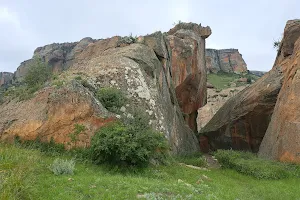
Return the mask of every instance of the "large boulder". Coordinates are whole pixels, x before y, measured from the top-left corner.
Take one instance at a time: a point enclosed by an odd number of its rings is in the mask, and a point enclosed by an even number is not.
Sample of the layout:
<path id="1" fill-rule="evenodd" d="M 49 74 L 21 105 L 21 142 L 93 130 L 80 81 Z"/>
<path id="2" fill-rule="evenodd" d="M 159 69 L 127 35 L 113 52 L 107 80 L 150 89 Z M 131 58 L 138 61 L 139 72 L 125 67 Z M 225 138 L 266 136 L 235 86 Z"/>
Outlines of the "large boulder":
<path id="1" fill-rule="evenodd" d="M 205 27 L 192 23 L 180 23 L 168 32 L 169 36 L 167 38 L 169 42 L 172 53 L 172 70 L 171 72 L 175 88 L 177 98 L 181 109 L 185 116 L 186 121 L 192 130 L 197 131 L 197 110 L 206 104 L 206 81 L 207 83 L 205 60 L 205 40 L 211 33 L 210 27 Z"/>
<path id="2" fill-rule="evenodd" d="M 299 95 L 300 93 L 300 20 L 291 20 L 287 22 L 277 58 L 277 65 L 282 68 L 284 75 L 283 84 L 279 94 L 271 121 L 269 125 L 262 143 L 259 150 L 259 154 L 261 157 L 283 161 L 300 163 L 300 111 L 299 113 L 300 105 Z"/>
<path id="3" fill-rule="evenodd" d="M 244 60 L 238 50 L 239 49 L 223 49 L 219 50 L 213 49 L 206 49 L 206 67 L 208 72 L 211 73 L 216 73 L 220 71 L 222 72 L 231 73 L 239 73 L 237 74 L 243 73 L 247 73 L 247 66 Z"/>
<path id="4" fill-rule="evenodd" d="M 269 72 L 253 84 L 243 90 L 226 102 L 200 132 L 207 137 L 210 144 L 211 149 L 215 150 L 218 149 L 228 149 L 245 150 L 257 152 L 267 129 L 277 99 L 277 95 L 281 87 L 281 83 L 282 75 L 281 68 L 276 66 Z"/>
<path id="5" fill-rule="evenodd" d="M 284 35 L 273 68 L 261 78 L 253 84 L 242 91 L 228 101 L 224 105 L 201 131 L 208 141 L 211 149 L 230 148 L 240 150 L 246 150 L 255 152 L 259 151 L 259 155 L 266 158 L 277 159 L 285 161 L 299 162 L 300 141 L 299 138 L 299 126 L 300 116 L 298 111 L 299 103 L 297 100 L 298 88 L 298 78 L 300 43 L 299 39 L 300 33 L 300 20 L 288 21 L 285 28 Z"/>
<path id="6" fill-rule="evenodd" d="M 173 59 L 183 60 L 191 57 L 179 58 L 184 55 L 174 55 L 177 43 L 169 45 L 171 35 L 167 36 L 159 32 L 139 38 L 135 41 L 127 42 L 122 38 L 118 36 L 103 40 L 88 40 L 79 48 L 79 43 L 61 46 L 67 53 L 60 54 L 60 49 L 55 54 L 52 47 L 45 47 L 36 50 L 35 54 L 43 55 L 46 62 L 50 63 L 52 67 L 57 64 L 65 67 L 68 59 L 70 65 L 60 74 L 56 80 L 43 89 L 37 92 L 32 99 L 20 102 L 13 100 L 4 102 L 0 107 L 0 114 L 4 113 L 0 120 L 0 139 L 12 140 L 16 135 L 25 140 L 39 138 L 46 142 L 52 138 L 57 142 L 62 143 L 68 146 L 71 142 L 70 135 L 74 130 L 74 124 L 83 124 L 87 129 L 79 136 L 79 140 L 75 145 L 84 147 L 89 145 L 90 138 L 96 130 L 108 122 L 120 118 L 133 117 L 134 107 L 150 116 L 149 124 L 155 129 L 164 133 L 172 148 L 173 153 L 177 154 L 194 152 L 199 151 L 199 145 L 194 133 L 186 123 L 181 110 L 188 110 L 187 114 L 197 111 L 200 105 L 204 104 L 206 96 L 206 88 L 201 79 L 206 83 L 204 52 L 205 47 L 204 40 L 210 30 L 194 24 L 188 24 L 176 28 L 175 35 L 180 33 L 182 38 L 177 39 L 192 45 L 192 47 L 182 46 L 177 47 L 193 51 L 191 55 L 195 64 L 183 66 L 173 66 Z M 120 114 L 108 112 L 94 96 L 94 91 L 103 87 L 115 87 L 124 92 L 129 99 L 128 104 L 120 109 Z M 186 82 L 195 84 L 190 88 L 196 91 L 188 92 L 189 98 L 193 100 L 189 109 L 186 109 L 178 95 L 177 88 Z M 179 74 L 174 73 L 181 67 L 189 73 L 182 77 L 177 82 Z M 55 85 L 55 81 L 60 81 L 60 86 Z M 200 54 L 204 58 L 198 60 Z M 204 69 L 204 73 L 197 74 Z M 192 72 L 188 71 L 193 68 Z M 190 89 L 187 84 L 186 88 Z"/>

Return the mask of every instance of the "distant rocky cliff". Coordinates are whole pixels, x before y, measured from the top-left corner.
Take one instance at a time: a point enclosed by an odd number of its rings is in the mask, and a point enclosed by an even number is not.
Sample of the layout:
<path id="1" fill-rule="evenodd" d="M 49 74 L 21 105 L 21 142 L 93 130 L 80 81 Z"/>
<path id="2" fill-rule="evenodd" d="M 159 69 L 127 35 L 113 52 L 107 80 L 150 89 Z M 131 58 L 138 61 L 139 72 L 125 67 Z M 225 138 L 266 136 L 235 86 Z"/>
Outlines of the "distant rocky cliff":
<path id="1" fill-rule="evenodd" d="M 206 65 L 208 73 L 216 73 L 220 71 L 228 73 L 247 73 L 247 65 L 242 57 L 242 56 L 237 49 L 223 49 L 219 50 L 213 49 L 206 49 Z"/>

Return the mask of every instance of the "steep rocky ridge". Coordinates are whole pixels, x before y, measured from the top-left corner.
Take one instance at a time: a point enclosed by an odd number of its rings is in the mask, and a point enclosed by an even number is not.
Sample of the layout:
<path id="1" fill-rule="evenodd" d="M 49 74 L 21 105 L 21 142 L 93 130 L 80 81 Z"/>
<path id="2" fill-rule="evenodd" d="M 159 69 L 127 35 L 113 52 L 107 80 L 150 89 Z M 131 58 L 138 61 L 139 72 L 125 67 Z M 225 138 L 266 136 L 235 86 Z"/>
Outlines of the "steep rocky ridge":
<path id="1" fill-rule="evenodd" d="M 36 93 L 33 99 L 20 102 L 14 100 L 5 102 L 0 107 L 0 138 L 10 140 L 17 135 L 24 139 L 34 139 L 38 137 L 45 141 L 52 138 L 57 142 L 65 144 L 71 143 L 69 135 L 73 130 L 75 124 L 82 124 L 88 129 L 79 136 L 78 146 L 88 146 L 90 138 L 96 130 L 108 122 L 120 117 L 131 117 L 132 108 L 138 108 L 149 114 L 151 119 L 149 123 L 156 129 L 164 133 L 170 144 L 174 153 L 194 152 L 199 150 L 198 142 L 191 128 L 195 131 L 197 111 L 199 107 L 205 104 L 206 98 L 205 38 L 211 34 L 210 28 L 191 23 L 182 23 L 170 30 L 168 34 L 163 34 L 159 32 L 150 35 L 139 37 L 135 43 L 131 44 L 116 36 L 105 40 L 99 40 L 85 39 L 78 43 L 53 44 L 37 49 L 34 54 L 40 56 L 52 66 L 53 71 L 65 70 L 59 75 L 58 80 L 64 83 L 59 88 L 52 83 Z M 123 114 L 117 115 L 110 113 L 95 99 L 92 91 L 101 87 L 115 87 L 125 92 L 130 101 L 122 110 Z M 25 73 L 29 60 L 20 66 L 15 74 L 17 79 L 21 80 Z M 79 76 L 89 85 L 87 89 L 75 78 Z M 185 112 L 185 120 L 181 112 Z M 186 119 L 190 127 L 185 123 Z"/>
<path id="2" fill-rule="evenodd" d="M 299 96 L 300 90 L 300 20 L 291 20 L 287 22 L 284 32 L 284 34 L 277 57 L 276 64 L 281 67 L 284 75 L 283 84 L 279 94 L 277 100 L 273 115 L 259 150 L 259 155 L 269 159 L 276 159 L 282 161 L 295 162 L 300 163 L 300 114 L 299 110 L 300 106 Z"/>
<path id="3" fill-rule="evenodd" d="M 206 49 L 206 63 L 207 71 L 210 73 L 216 73 L 220 71 L 222 72 L 231 73 L 247 73 L 247 66 L 244 60 L 238 50 L 239 49 L 223 49 L 219 50 L 213 49 Z"/>

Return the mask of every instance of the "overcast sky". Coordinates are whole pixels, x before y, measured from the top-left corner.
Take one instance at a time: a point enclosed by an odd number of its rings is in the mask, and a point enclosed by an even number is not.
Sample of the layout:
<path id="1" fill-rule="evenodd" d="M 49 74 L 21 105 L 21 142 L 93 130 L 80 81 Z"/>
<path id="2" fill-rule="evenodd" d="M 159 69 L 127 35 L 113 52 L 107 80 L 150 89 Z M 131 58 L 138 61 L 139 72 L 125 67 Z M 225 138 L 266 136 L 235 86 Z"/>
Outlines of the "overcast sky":
<path id="1" fill-rule="evenodd" d="M 200 23 L 204 26 L 210 26 L 213 33 L 206 41 L 207 48 L 238 48 L 248 66 L 248 69 L 255 70 L 268 71 L 272 66 L 277 52 L 273 47 L 273 42 L 281 37 L 286 21 L 290 19 L 300 18 L 300 0 L 249 0 L 245 1 L 237 0 L 152 0 L 148 1 L 134 0 L 40 0 L 0 0 L 0 71 L 15 71 L 21 62 L 32 57 L 33 52 L 36 47 L 56 42 L 72 42 L 88 36 L 97 39 L 111 37 L 115 35 L 143 35 L 160 30 L 167 31 L 171 28 L 173 23 L 179 21 Z"/>

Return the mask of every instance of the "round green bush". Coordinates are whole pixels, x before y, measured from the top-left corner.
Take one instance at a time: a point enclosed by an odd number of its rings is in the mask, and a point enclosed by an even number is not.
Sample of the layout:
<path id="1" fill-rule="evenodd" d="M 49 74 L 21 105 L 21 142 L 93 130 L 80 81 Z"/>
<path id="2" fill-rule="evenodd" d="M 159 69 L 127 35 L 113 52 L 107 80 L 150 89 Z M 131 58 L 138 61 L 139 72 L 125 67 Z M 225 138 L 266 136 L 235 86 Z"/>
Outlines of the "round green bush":
<path id="1" fill-rule="evenodd" d="M 126 125 L 120 122 L 115 122 L 107 125 L 96 132 L 91 141 L 91 148 L 90 148 L 92 160 L 97 164 L 106 163 L 117 165 L 143 166 L 148 165 L 151 159 L 159 160 L 164 158 L 167 154 L 168 150 L 168 146 L 164 135 L 158 132 L 154 131 L 149 128 L 143 129 L 136 127 L 132 125 Z"/>

